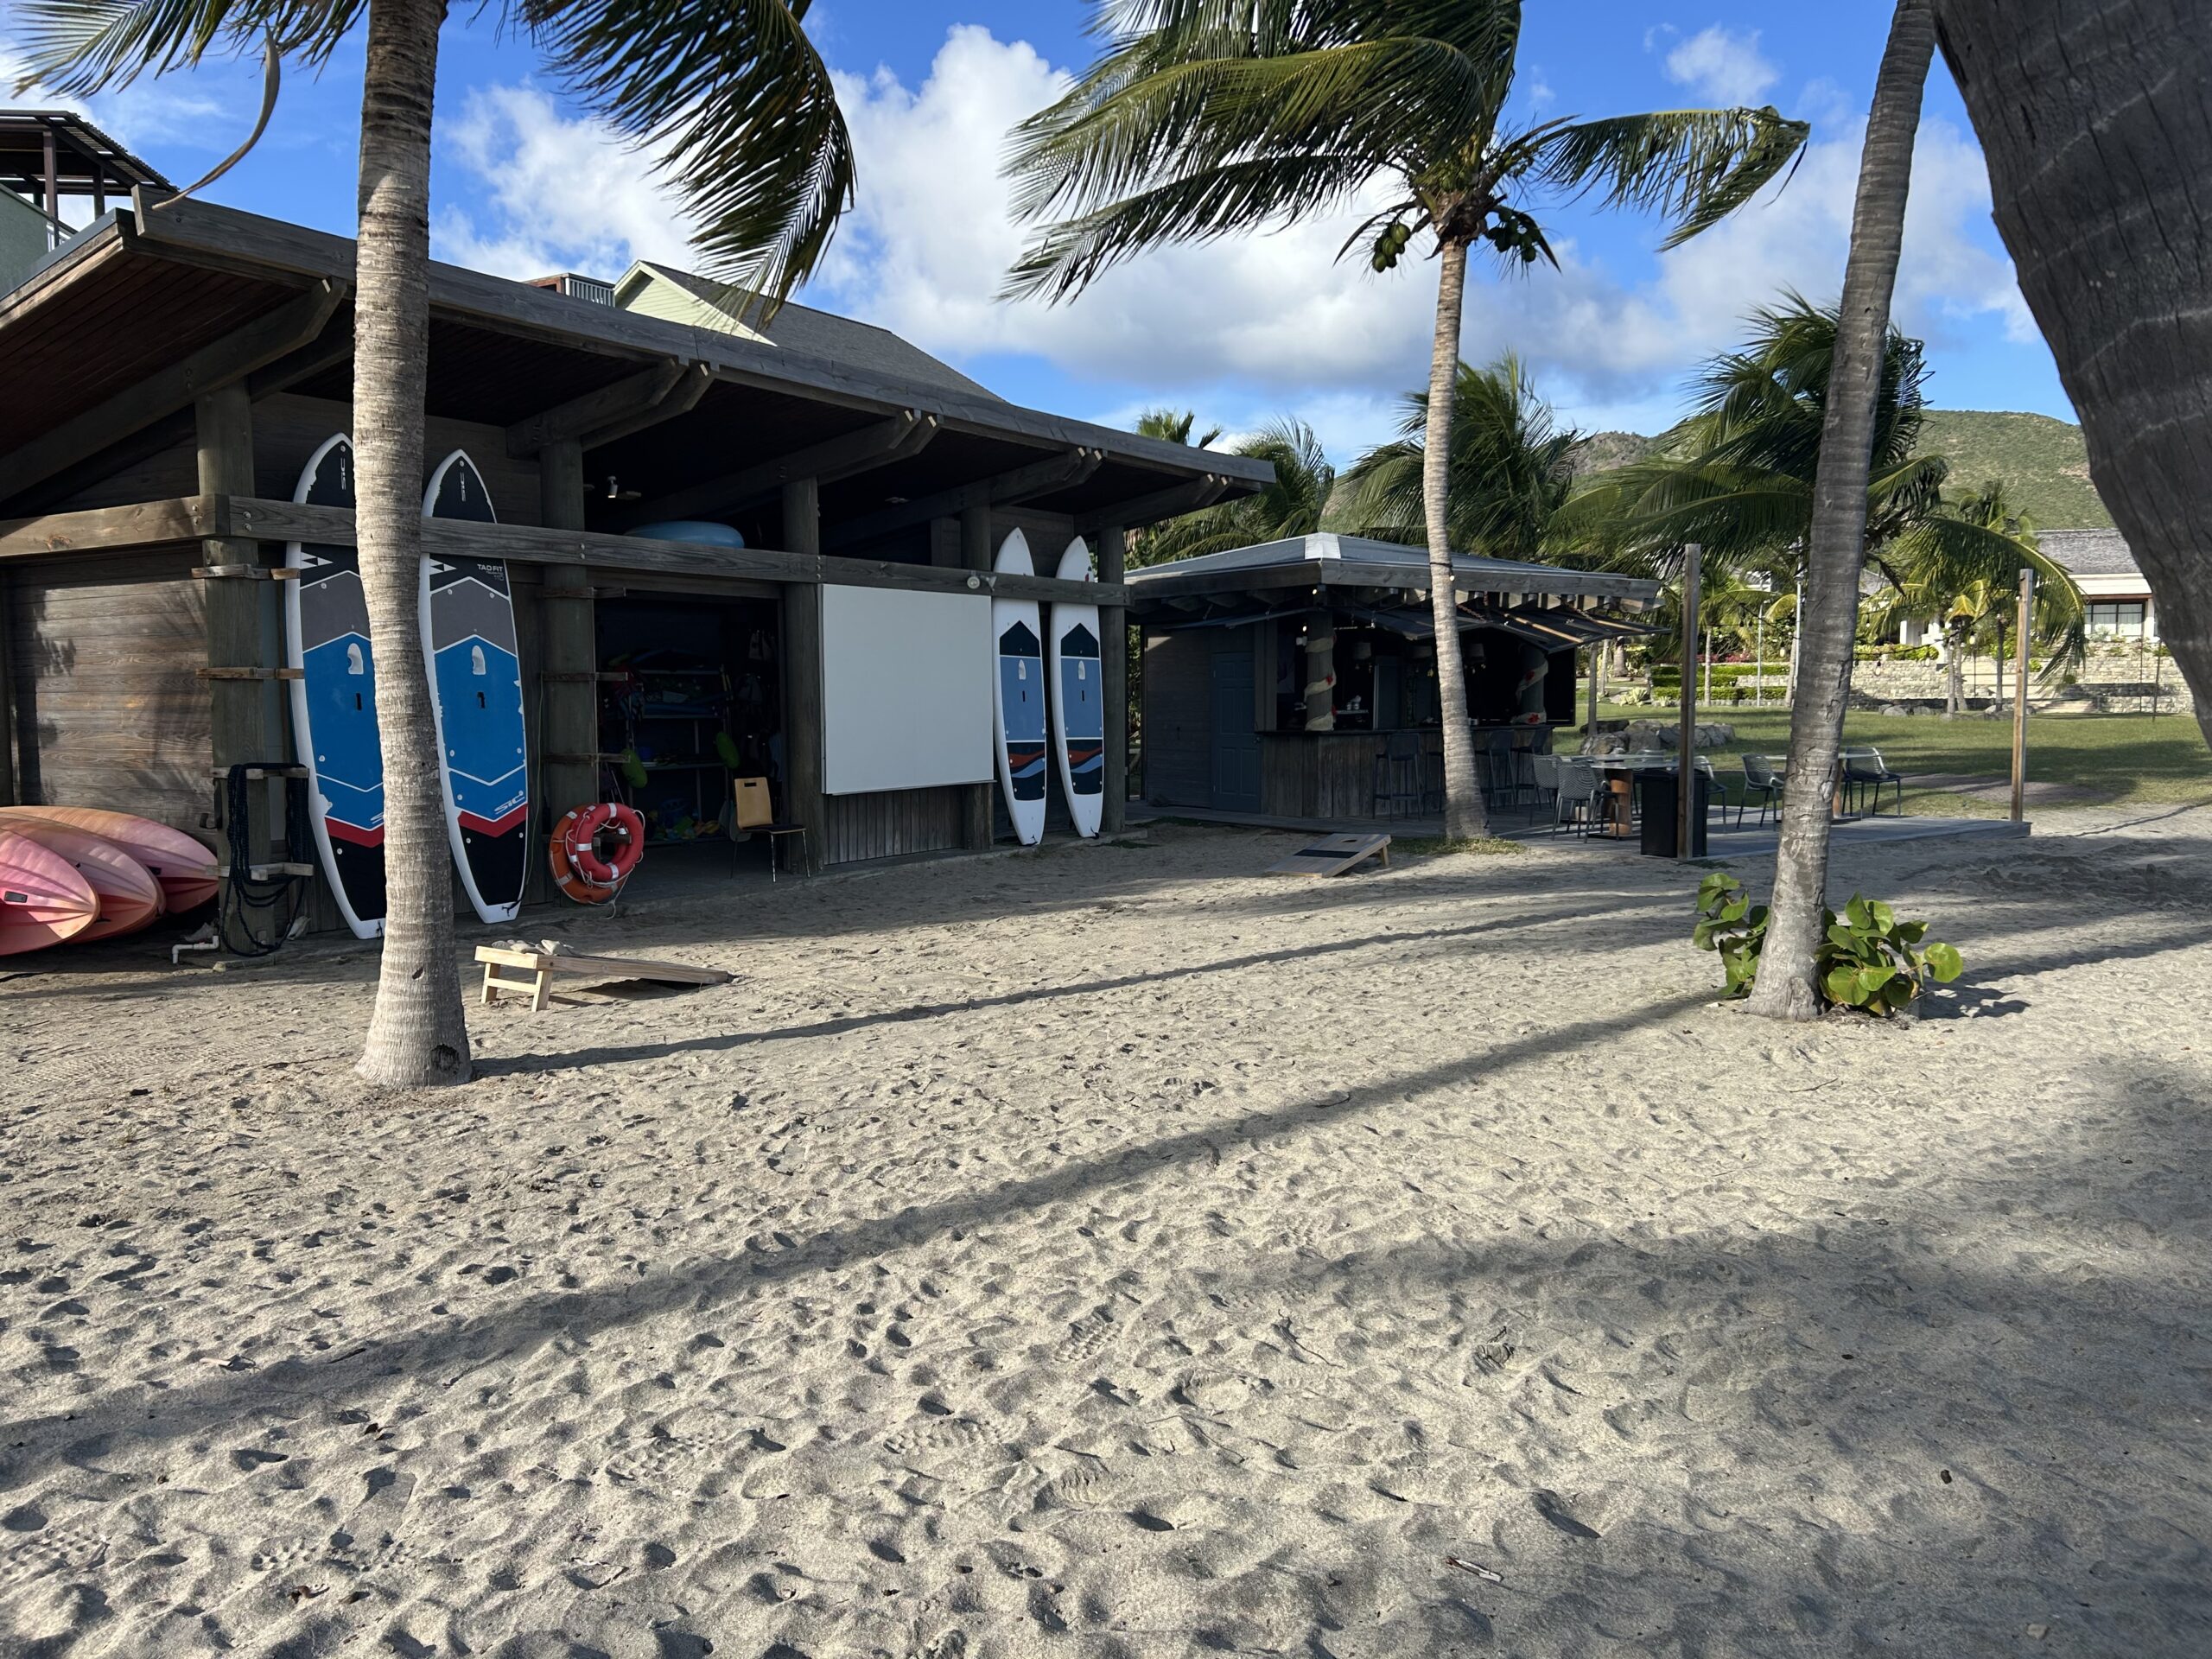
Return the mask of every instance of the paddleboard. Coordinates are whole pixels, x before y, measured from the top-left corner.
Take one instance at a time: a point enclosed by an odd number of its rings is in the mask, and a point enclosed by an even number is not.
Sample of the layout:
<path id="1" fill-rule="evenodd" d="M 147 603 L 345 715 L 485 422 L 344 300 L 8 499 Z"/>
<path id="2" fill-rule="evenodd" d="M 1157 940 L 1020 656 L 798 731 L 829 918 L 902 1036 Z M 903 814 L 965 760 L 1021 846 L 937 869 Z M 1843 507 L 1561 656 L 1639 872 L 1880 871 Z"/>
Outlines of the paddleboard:
<path id="1" fill-rule="evenodd" d="M 439 739 L 441 780 L 452 850 L 472 906 L 486 922 L 512 921 L 518 912 L 527 870 L 528 804 L 524 696 L 511 591 L 505 562 L 442 556 L 424 558 L 421 588 L 422 630 Z M 424 512 L 429 518 L 496 523 L 484 480 L 465 452 L 456 450 L 438 466 L 425 493 Z"/>
<path id="2" fill-rule="evenodd" d="M 994 598 L 991 602 L 996 667 L 994 711 L 998 773 L 1008 812 L 1020 842 L 1030 846 L 1041 841 L 1046 810 L 1047 714 L 1039 607 L 1034 600 Z M 998 552 L 993 568 L 1000 574 L 1034 575 L 1027 540 L 1018 529 L 1008 535 Z"/>
<path id="3" fill-rule="evenodd" d="M 7 830 L 61 856 L 83 877 L 93 892 L 99 910 L 94 924 L 78 937 L 88 942 L 131 933 L 151 925 L 165 910 L 162 889 L 149 872 L 121 848 L 92 833 L 62 824 L 33 819 L 11 822 Z"/>
<path id="4" fill-rule="evenodd" d="M 99 902 L 89 883 L 64 857 L 23 836 L 0 830 L 0 957 L 36 950 L 84 934 L 99 919 Z"/>
<path id="5" fill-rule="evenodd" d="M 0 830 L 13 830 L 24 821 L 50 823 L 92 835 L 116 847 L 147 870 L 159 887 L 166 912 L 181 913 L 214 900 L 219 889 L 217 860 L 209 849 L 189 834 L 162 823 L 124 812 L 89 807 L 24 806 L 0 809 Z"/>
<path id="6" fill-rule="evenodd" d="M 290 683 L 297 760 L 308 772 L 311 826 L 334 897 L 352 932 L 365 939 L 380 935 L 385 907 L 384 764 L 377 726 L 373 650 L 355 548 L 296 543 L 289 543 L 285 563 L 301 572 L 298 580 L 284 582 L 288 661 L 302 677 Z M 353 452 L 346 435 L 327 439 L 312 455 L 294 493 L 301 503 L 350 508 L 354 505 Z"/>
<path id="7" fill-rule="evenodd" d="M 1063 791 L 1077 834 L 1086 838 L 1098 834 L 1103 812 L 1105 715 L 1101 672 L 1100 613 L 1095 604 L 1056 602 L 1050 607 L 1046 662 L 1052 690 L 1051 706 L 1052 746 Z M 1065 549 L 1055 573 L 1060 581 L 1089 582 L 1095 580 L 1085 541 L 1077 537 Z"/>

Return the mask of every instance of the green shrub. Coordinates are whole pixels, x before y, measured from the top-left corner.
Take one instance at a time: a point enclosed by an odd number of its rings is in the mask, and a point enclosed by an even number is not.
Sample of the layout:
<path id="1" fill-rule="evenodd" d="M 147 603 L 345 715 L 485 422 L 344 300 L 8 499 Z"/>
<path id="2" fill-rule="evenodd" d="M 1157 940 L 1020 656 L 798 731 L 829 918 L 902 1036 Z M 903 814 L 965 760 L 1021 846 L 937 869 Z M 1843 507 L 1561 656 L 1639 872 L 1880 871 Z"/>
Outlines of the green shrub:
<path id="1" fill-rule="evenodd" d="M 1956 948 L 1942 943 L 1923 943 L 1929 925 L 1923 921 L 1898 922 L 1888 904 L 1854 895 L 1841 914 L 1823 911 L 1823 937 L 1815 957 L 1816 987 L 1824 1006 L 1853 1007 L 1880 1018 L 1895 1014 L 1916 999 L 1929 981 L 1946 984 L 1958 978 L 1964 964 Z M 1724 872 L 1714 872 L 1700 884 L 1693 942 L 1697 948 L 1715 950 L 1720 957 L 1728 995 L 1741 996 L 1751 992 L 1770 919 L 1768 906 L 1751 904 L 1743 885 Z"/>

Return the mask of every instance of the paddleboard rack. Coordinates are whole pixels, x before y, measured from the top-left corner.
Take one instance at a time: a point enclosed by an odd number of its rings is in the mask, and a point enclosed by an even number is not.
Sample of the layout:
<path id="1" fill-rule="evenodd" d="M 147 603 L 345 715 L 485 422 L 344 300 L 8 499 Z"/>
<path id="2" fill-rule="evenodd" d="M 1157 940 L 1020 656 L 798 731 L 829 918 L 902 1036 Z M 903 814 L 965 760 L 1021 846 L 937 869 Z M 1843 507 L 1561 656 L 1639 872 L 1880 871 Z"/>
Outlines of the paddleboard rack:
<path id="1" fill-rule="evenodd" d="M 284 878 L 312 876 L 315 872 L 315 865 L 304 862 L 278 861 L 247 865 L 247 875 L 255 881 L 266 881 Z M 231 877 L 232 866 L 224 864 L 218 867 L 218 875 L 226 880 Z"/>
<path id="2" fill-rule="evenodd" d="M 192 568 L 191 575 L 204 580 L 234 579 L 283 581 L 298 579 L 301 574 L 299 569 L 285 566 L 267 566 L 242 563 L 230 563 Z"/>
<path id="3" fill-rule="evenodd" d="M 303 671 L 296 668 L 283 668 L 226 666 L 222 667 L 200 667 L 194 671 L 199 679 L 212 681 L 296 681 L 303 678 Z"/>
<path id="4" fill-rule="evenodd" d="M 305 766 L 291 765 L 273 765 L 270 766 L 247 766 L 242 773 L 249 780 L 260 780 L 269 779 L 306 779 L 309 774 Z M 230 767 L 215 768 L 213 775 L 218 781 L 226 780 L 232 775 Z"/>

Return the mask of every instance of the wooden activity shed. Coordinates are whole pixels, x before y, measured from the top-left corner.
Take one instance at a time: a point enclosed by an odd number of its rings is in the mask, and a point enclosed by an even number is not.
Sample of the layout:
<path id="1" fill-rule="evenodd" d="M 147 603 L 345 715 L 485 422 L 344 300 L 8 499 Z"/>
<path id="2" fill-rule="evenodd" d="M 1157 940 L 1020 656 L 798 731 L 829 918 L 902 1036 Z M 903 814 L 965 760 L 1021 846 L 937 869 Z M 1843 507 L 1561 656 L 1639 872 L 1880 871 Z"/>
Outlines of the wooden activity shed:
<path id="1" fill-rule="evenodd" d="M 1128 573 L 1133 616 L 1143 630 L 1141 795 L 1148 803 L 1274 819 L 1408 819 L 1441 811 L 1441 732 L 1427 550 L 1419 547 L 1322 532 L 1153 565 Z M 1500 776 L 1516 757 L 1548 750 L 1554 729 L 1575 721 L 1580 653 L 1649 632 L 1631 616 L 1657 604 L 1659 583 L 1623 575 L 1454 554 L 1452 558 L 1469 717 L 1480 757 L 1493 757 Z"/>
<path id="2" fill-rule="evenodd" d="M 690 629 L 704 666 L 760 713 L 745 758 L 773 778 L 779 815 L 804 825 L 803 862 L 814 868 L 988 844 L 996 791 L 987 783 L 857 789 L 833 730 L 841 664 L 836 630 L 851 594 L 927 630 L 951 595 L 987 613 L 991 594 L 1096 601 L 1108 642 L 1125 637 L 1127 532 L 1265 482 L 1267 467 L 1014 406 L 886 332 L 798 307 L 762 336 L 619 309 L 606 283 L 518 283 L 440 264 L 431 273 L 425 460 L 465 448 L 484 473 L 500 523 L 425 522 L 425 550 L 506 560 L 516 592 L 537 844 L 557 812 L 602 797 L 612 757 L 607 687 Z M 352 513 L 293 503 L 301 467 L 321 440 L 350 429 L 353 244 L 350 240 L 144 188 L 48 254 L 0 300 L 0 802 L 85 804 L 140 812 L 222 843 L 226 769 L 291 760 L 280 583 L 268 576 L 290 541 L 350 544 Z M 998 544 L 1020 528 L 1045 572 L 1078 534 L 1096 554 L 1096 586 L 991 573 Z M 1127 774 L 1122 652 L 1105 649 L 1107 827 L 1119 827 Z M 269 779 L 251 791 L 249 844 L 278 856 L 283 780 Z M 665 521 L 715 521 L 741 532 L 743 547 L 627 533 Z M 676 725 L 634 745 L 682 772 L 687 739 Z"/>

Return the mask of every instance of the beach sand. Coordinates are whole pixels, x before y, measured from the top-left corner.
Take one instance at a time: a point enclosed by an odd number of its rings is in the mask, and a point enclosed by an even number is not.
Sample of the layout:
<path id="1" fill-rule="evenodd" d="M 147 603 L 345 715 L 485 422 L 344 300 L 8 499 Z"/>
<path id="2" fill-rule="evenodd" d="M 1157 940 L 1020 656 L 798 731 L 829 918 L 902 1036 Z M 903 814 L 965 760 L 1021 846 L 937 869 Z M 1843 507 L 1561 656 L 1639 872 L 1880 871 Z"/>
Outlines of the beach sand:
<path id="1" fill-rule="evenodd" d="M 575 947 L 727 966 L 735 983 L 471 1010 L 481 1077 L 461 1090 L 379 1096 L 349 1074 L 373 985 L 369 955 L 302 951 L 261 971 L 216 974 L 121 946 L 0 963 L 0 1652 L 25 1655 L 772 1656 L 1588 1655 L 2201 1655 L 2212 1650 L 2212 811 L 2176 812 L 2111 832 L 2113 812 L 2050 817 L 2030 842 L 1918 842 L 1844 859 L 1835 878 L 1930 918 L 1970 964 L 1949 1018 L 1774 1027 L 1716 1003 L 1717 962 L 1687 944 L 1694 870 L 1565 845 L 1517 857 L 1418 858 L 1328 883 L 1262 878 L 1287 836 L 1161 826 L 1147 843 L 940 862 L 607 918 L 543 912 Z"/>

